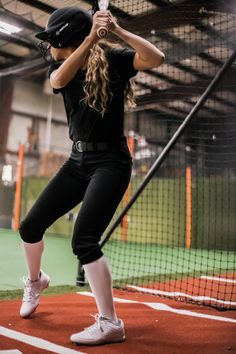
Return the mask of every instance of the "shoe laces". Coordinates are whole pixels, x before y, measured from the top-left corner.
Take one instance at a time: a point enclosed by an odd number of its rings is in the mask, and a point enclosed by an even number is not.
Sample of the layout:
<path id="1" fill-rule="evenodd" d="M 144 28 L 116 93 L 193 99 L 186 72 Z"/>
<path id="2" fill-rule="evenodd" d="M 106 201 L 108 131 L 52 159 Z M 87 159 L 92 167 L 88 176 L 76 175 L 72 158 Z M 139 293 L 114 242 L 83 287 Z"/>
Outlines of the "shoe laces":
<path id="1" fill-rule="evenodd" d="M 30 279 L 25 276 L 21 279 L 24 284 L 24 290 L 23 301 L 28 302 L 29 302 L 33 299 L 32 298 L 36 299 L 35 298 L 37 295 L 35 287 L 35 285 Z"/>
<path id="2" fill-rule="evenodd" d="M 89 315 L 95 319 L 95 323 L 92 325 L 86 328 L 85 329 L 89 331 L 94 331 L 92 330 L 97 329 L 98 326 L 100 330 L 102 332 L 104 332 L 101 322 L 102 319 L 103 321 L 103 318 L 98 315 L 100 314 L 93 315 L 91 314 Z"/>

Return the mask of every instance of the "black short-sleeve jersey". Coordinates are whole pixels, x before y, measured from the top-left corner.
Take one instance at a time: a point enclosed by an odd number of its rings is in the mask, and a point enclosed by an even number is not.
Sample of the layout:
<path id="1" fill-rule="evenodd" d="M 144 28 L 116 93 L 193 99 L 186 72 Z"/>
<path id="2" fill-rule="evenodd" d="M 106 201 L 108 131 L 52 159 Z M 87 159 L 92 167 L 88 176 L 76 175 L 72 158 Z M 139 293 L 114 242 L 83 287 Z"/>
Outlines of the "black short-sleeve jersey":
<path id="1" fill-rule="evenodd" d="M 107 142 L 119 141 L 124 134 L 124 91 L 127 81 L 137 73 L 133 66 L 135 51 L 125 48 L 113 48 L 106 51 L 109 67 L 110 83 L 109 88 L 112 94 L 112 98 L 108 106 L 107 112 L 103 116 L 87 105 L 83 99 L 85 96 L 83 88 L 86 72 L 84 71 L 79 71 L 71 81 L 64 87 L 58 90 L 54 89 L 54 93 L 60 92 L 63 96 L 67 117 L 69 129 L 69 135 L 72 141 L 109 141 Z M 55 62 L 49 67 L 48 76 L 62 64 L 59 62 Z"/>

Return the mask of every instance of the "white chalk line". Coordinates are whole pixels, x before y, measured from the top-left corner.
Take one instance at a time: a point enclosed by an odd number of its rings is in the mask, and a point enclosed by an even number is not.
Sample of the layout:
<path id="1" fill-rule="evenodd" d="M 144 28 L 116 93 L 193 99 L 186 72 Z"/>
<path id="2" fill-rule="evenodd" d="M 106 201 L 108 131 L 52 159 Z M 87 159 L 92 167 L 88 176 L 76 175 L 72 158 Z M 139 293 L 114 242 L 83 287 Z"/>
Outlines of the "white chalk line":
<path id="1" fill-rule="evenodd" d="M 212 276 L 201 276 L 200 278 L 202 279 L 211 280 L 219 282 L 225 282 L 231 284 L 236 284 L 236 280 L 227 278 L 216 277 Z"/>
<path id="2" fill-rule="evenodd" d="M 35 347 L 55 353 L 60 354 L 85 354 L 85 353 L 61 346 L 42 339 L 40 338 L 24 334 L 20 332 L 0 326 L 0 335 L 28 344 Z"/>
<path id="3" fill-rule="evenodd" d="M 187 310 L 183 310 L 177 309 L 162 303 L 154 302 L 143 302 L 132 300 L 114 297 L 114 301 L 121 303 L 131 303 L 142 304 L 159 311 L 165 311 L 175 313 L 181 315 L 185 315 L 189 316 L 202 318 L 206 319 L 219 321 L 232 323 L 236 323 L 236 319 L 229 318 L 220 316 L 212 315 L 205 314 Z M 77 294 L 84 296 L 94 297 L 94 295 L 90 292 L 77 292 Z"/>
<path id="4" fill-rule="evenodd" d="M 13 350 L 0 350 L 0 353 L 3 354 L 23 354 L 23 353 L 16 349 L 11 349 Z"/>
<path id="5" fill-rule="evenodd" d="M 215 298 L 204 296 L 197 296 L 191 295 L 181 292 L 170 292 L 140 287 L 139 286 L 127 285 L 128 288 L 131 288 L 141 292 L 156 295 L 161 295 L 171 297 L 179 297 L 194 300 L 196 301 L 209 302 L 213 303 L 211 302 L 217 303 L 222 305 L 226 305 L 234 307 L 236 307 L 236 302 L 231 301 L 221 300 Z"/>

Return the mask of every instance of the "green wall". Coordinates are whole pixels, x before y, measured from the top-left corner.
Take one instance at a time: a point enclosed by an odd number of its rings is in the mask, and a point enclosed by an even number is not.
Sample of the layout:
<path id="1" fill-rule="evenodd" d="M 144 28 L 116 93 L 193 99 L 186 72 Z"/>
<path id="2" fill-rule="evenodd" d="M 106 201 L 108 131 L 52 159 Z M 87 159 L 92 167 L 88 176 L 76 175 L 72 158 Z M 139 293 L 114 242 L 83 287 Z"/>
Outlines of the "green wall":
<path id="1" fill-rule="evenodd" d="M 128 213 L 129 220 L 127 238 L 129 242 L 133 242 L 145 244 L 156 244 L 164 246 L 185 247 L 185 178 L 154 178 L 147 187 Z M 192 237 L 191 248 L 235 250 L 236 246 L 235 238 L 236 232 L 236 223 L 235 219 L 236 211 L 236 185 L 234 180 L 228 180 L 212 178 L 193 178 L 192 183 Z M 25 215 L 46 184 L 48 180 L 40 178 L 28 178 L 24 180 L 22 196 L 22 214 Z M 73 228 L 73 221 L 68 220 L 68 215 L 60 218 L 47 232 L 56 234 L 71 235 Z M 141 182 L 141 178 L 133 178 L 131 186 L 132 195 Z M 118 227 L 111 239 L 117 240 L 121 240 L 121 227 Z M 119 207 L 113 221 L 122 209 L 123 201 Z M 77 207 L 72 213 L 77 213 L 80 207 Z"/>

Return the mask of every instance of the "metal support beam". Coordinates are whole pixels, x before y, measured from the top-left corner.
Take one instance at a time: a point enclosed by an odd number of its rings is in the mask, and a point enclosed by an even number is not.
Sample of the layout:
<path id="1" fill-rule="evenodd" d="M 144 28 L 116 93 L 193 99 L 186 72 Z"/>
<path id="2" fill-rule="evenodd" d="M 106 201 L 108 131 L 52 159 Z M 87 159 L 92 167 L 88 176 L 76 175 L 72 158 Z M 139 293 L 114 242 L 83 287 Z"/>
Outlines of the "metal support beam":
<path id="1" fill-rule="evenodd" d="M 147 2 L 157 6 L 158 7 L 166 7 L 170 5 L 169 1 L 167 0 L 147 0 Z"/>
<path id="2" fill-rule="evenodd" d="M 164 102 L 177 99 L 183 100 L 188 97 L 195 96 L 193 97 L 201 95 L 202 90 L 206 89 L 208 84 L 209 84 L 209 80 L 196 80 L 193 85 L 192 83 L 188 84 L 182 84 L 178 83 L 178 85 L 172 87 L 164 90 L 157 90 L 154 92 L 138 97 L 137 101 L 139 105 L 149 104 L 157 102 Z M 230 71 L 229 73 L 225 74 L 224 79 L 221 83 L 221 90 L 228 89 L 232 86 L 236 87 L 235 86 L 235 78 Z M 218 96 L 214 98 L 218 101 Z"/>
<path id="3" fill-rule="evenodd" d="M 14 13 L 7 10 L 3 10 L 5 11 L 0 11 L 0 19 L 22 28 L 25 29 L 35 32 L 42 30 L 42 27 L 33 22 L 28 20 L 21 15 L 18 15 Z"/>
<path id="4" fill-rule="evenodd" d="M 9 43 L 13 43 L 18 45 L 21 46 L 25 47 L 31 50 L 38 50 L 37 45 L 35 44 L 31 41 L 27 39 L 20 36 L 14 35 L 12 34 L 10 35 L 0 32 L 0 38 L 4 40 Z"/>
<path id="5" fill-rule="evenodd" d="M 0 108 L 1 106 L 0 115 L 0 163 L 5 163 L 5 156 L 7 144 L 9 127 L 10 127 L 11 117 L 11 109 L 13 93 L 14 85 L 14 81 L 12 80 L 7 79 L 3 78 L 0 78 Z"/>
<path id="6" fill-rule="evenodd" d="M 41 58 L 37 58 L 39 59 L 32 60 L 19 64 L 15 66 L 11 66 L 10 68 L 4 69 L 0 71 L 0 77 L 13 76 L 22 76 L 33 75 L 31 74 L 36 72 L 35 71 L 45 68 L 46 65 L 43 59 Z"/>
<path id="7" fill-rule="evenodd" d="M 15 61 L 20 60 L 18 61 L 22 60 L 22 57 L 14 55 L 14 54 L 1 50 L 0 51 L 0 56 L 1 56 L 7 59 Z"/>
<path id="8" fill-rule="evenodd" d="M 118 18 L 125 19 L 129 19 L 133 18 L 133 16 L 121 9 L 112 4 L 111 5 L 110 3 L 109 8 L 113 15 L 117 16 Z M 85 0 L 83 1 L 92 6 L 90 7 L 93 8 L 94 2 L 93 0 Z"/>
<path id="9" fill-rule="evenodd" d="M 49 5 L 41 1 L 37 0 L 18 0 L 18 1 L 43 11 L 47 13 L 51 13 L 57 9 L 56 7 Z"/>
<path id="10" fill-rule="evenodd" d="M 136 17 L 129 21 L 125 23 L 125 28 L 131 32 L 144 33 L 151 32 L 151 30 L 155 29 L 158 36 L 158 31 L 163 32 L 170 28 L 176 27 L 188 24 L 192 24 L 195 20 L 202 20 L 203 18 L 207 18 L 211 16 L 207 13 L 200 13 L 202 6 L 207 2 L 203 0 L 189 0 L 181 4 L 164 7 L 158 11 L 151 12 L 151 13 Z"/>

